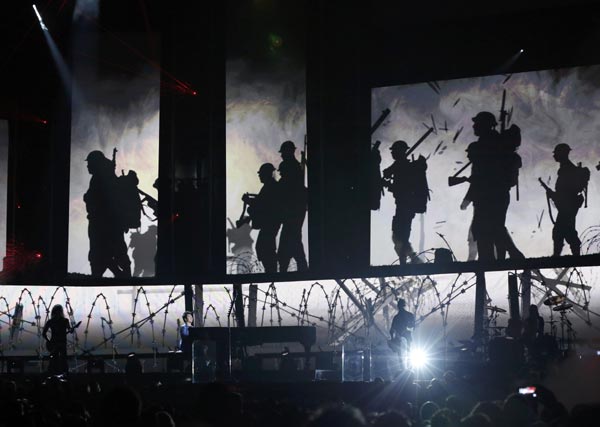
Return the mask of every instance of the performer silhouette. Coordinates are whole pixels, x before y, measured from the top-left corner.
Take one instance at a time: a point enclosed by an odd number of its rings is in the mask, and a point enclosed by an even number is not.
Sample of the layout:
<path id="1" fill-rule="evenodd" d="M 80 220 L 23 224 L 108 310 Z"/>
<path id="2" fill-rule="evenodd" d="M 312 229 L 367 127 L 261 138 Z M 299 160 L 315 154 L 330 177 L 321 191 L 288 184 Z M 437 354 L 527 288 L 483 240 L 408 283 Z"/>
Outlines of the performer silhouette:
<path id="1" fill-rule="evenodd" d="M 282 160 L 278 168 L 280 175 L 279 185 L 280 193 L 279 211 L 281 212 L 282 226 L 279 242 L 278 253 L 280 272 L 287 272 L 291 258 L 295 259 L 298 271 L 304 271 L 308 269 L 306 257 L 302 241 L 302 229 L 307 209 L 307 190 L 304 184 L 304 176 L 300 162 L 295 157 L 295 144 L 291 141 L 284 141 L 280 148 Z"/>
<path id="2" fill-rule="evenodd" d="M 84 197 L 88 216 L 88 232 L 90 247 L 88 258 L 90 262 L 92 277 L 102 277 L 107 269 L 111 271 L 115 277 L 131 277 L 131 262 L 127 253 L 127 246 L 124 239 L 124 232 L 116 196 L 118 192 L 117 178 L 114 172 L 114 164 L 99 151 L 91 151 L 86 159 L 91 176 L 89 188 Z"/>

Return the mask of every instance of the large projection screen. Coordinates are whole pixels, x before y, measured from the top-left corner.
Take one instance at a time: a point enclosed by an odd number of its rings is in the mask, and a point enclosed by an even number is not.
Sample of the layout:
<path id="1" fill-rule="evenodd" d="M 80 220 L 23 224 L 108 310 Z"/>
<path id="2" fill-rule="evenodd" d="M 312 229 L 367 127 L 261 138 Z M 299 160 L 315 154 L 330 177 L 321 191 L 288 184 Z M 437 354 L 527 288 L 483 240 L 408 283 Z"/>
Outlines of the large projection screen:
<path id="1" fill-rule="evenodd" d="M 3 267 L 1 263 L 6 255 L 7 220 L 7 201 L 8 179 L 8 143 L 9 139 L 8 126 L 8 122 L 5 120 L 0 120 L 0 270 L 1 272 Z"/>
<path id="2" fill-rule="evenodd" d="M 301 1 L 261 4 L 250 2 L 230 3 L 231 12 L 228 22 L 231 34 L 227 47 L 226 81 L 226 202 L 227 274 L 275 273 L 308 270 L 308 198 L 306 161 L 308 154 L 306 135 L 306 58 L 304 48 L 306 3 Z"/>
<path id="3" fill-rule="evenodd" d="M 157 229 L 156 216 L 146 200 L 139 227 L 127 227 L 126 233 L 118 229 L 115 218 L 147 196 L 136 194 L 135 186 L 123 183 L 115 184 L 115 176 L 128 175 L 134 170 L 139 181 L 136 187 L 157 200 L 157 193 L 154 184 L 158 176 L 158 156 L 160 72 L 149 54 L 156 48 L 156 37 L 143 34 L 122 34 L 102 33 L 86 19 L 75 16 L 73 50 L 73 80 L 71 146 L 68 272 L 80 274 L 111 277 L 115 276 L 128 277 L 127 267 L 135 277 L 155 276 L 156 233 Z M 114 154 L 114 162 L 108 176 L 90 171 L 94 167 L 106 169 L 106 162 L 111 162 Z M 98 213 L 92 219 L 91 209 Z M 92 263 L 97 270 L 92 272 Z"/>
<path id="4" fill-rule="evenodd" d="M 427 166 L 426 173 L 430 197 L 425 213 L 415 213 L 411 223 L 406 211 L 406 196 L 399 192 L 398 202 L 389 190 L 385 191 L 379 210 L 373 210 L 371 217 L 371 265 L 389 265 L 399 262 L 399 254 L 409 262 L 432 262 L 436 248 L 450 249 L 458 262 L 478 259 L 478 247 L 470 230 L 474 215 L 474 201 L 461 211 L 461 205 L 472 183 L 449 186 L 448 179 L 469 162 L 467 148 L 479 139 L 474 130 L 476 122 L 487 129 L 495 120 L 497 133 L 501 133 L 501 117 L 505 118 L 505 130 L 516 124 L 520 130 L 521 142 L 516 151 L 523 165 L 518 169 L 518 184 L 510 187 L 510 199 L 505 222 L 506 232 L 518 250 L 527 258 L 547 257 L 556 254 L 555 241 L 563 241 L 561 256 L 571 255 L 578 235 L 581 255 L 599 253 L 597 239 L 599 219 L 597 214 L 600 204 L 596 197 L 599 186 L 598 164 L 600 149 L 597 140 L 600 123 L 600 66 L 548 70 L 376 88 L 372 89 L 372 122 L 376 121 L 383 110 L 389 109 L 390 113 L 372 136 L 372 144 L 380 140 L 381 172 L 394 163 L 390 148 L 395 141 L 404 140 L 410 148 L 429 131 L 428 137 L 407 157 L 416 161 L 422 155 Z M 581 163 L 590 173 L 587 189 L 587 201 L 583 202 L 583 192 L 579 193 L 580 208 L 576 210 L 576 236 L 568 224 L 569 214 L 564 203 L 560 213 L 554 201 L 549 202 L 538 177 L 554 191 L 560 165 L 554 154 L 557 150 L 562 153 L 567 152 L 572 168 Z M 411 225 L 409 242 L 416 257 L 403 250 L 396 251 L 392 236 L 392 220 L 398 210 L 397 226 L 400 246 L 406 248 L 406 227 Z M 482 171 L 480 156 L 477 173 L 489 174 L 493 168 L 500 181 L 507 166 L 498 167 L 499 161 L 486 163 L 491 169 Z M 502 190 L 484 181 L 485 197 L 502 198 Z M 492 141 L 496 144 L 513 144 L 516 138 L 503 133 L 496 139 L 482 138 L 480 142 Z M 585 180 L 585 171 L 577 170 L 577 191 Z M 481 206 L 487 202 L 479 202 L 479 222 L 482 212 L 493 218 L 497 212 L 486 212 Z M 565 170 L 560 188 L 569 179 L 572 184 L 574 177 Z M 470 177 L 473 168 L 467 167 L 461 176 Z M 508 251 L 507 257 L 517 258 L 520 254 Z M 505 92 L 505 114 L 500 113 Z M 493 260 L 500 257 L 494 248 Z M 569 148 L 556 148 L 560 144 L 567 144 Z M 400 142 L 395 150 L 403 151 Z M 511 150 L 501 145 L 500 150 Z"/>

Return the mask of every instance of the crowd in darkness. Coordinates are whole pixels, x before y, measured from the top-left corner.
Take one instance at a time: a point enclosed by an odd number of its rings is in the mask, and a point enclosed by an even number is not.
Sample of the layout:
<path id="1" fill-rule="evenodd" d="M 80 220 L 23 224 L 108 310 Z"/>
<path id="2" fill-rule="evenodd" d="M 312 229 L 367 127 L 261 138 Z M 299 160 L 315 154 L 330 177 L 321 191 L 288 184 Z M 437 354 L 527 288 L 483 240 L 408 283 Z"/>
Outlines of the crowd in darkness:
<path id="1" fill-rule="evenodd" d="M 141 385 L 114 385 L 102 387 L 95 381 L 72 381 L 63 377 L 33 378 L 17 380 L 9 379 L 0 380 L 0 426 L 39 427 L 85 427 L 106 426 L 149 427 L 212 426 L 359 427 L 363 426 L 382 427 L 518 427 L 540 426 L 575 427 L 597 426 L 600 419 L 600 404 L 579 404 L 569 410 L 546 388 L 538 386 L 535 397 L 512 393 L 499 400 L 482 400 L 474 384 L 448 370 L 441 378 L 436 378 L 427 383 L 415 383 L 409 374 L 392 383 L 376 382 L 362 385 L 370 390 L 361 399 L 344 397 L 333 391 L 336 387 L 330 387 L 328 394 L 298 393 L 303 385 L 287 385 L 292 389 L 298 386 L 296 392 L 288 395 L 264 392 L 245 392 L 235 385 L 213 384 L 198 386 L 189 384 L 167 386 L 156 383 Z"/>

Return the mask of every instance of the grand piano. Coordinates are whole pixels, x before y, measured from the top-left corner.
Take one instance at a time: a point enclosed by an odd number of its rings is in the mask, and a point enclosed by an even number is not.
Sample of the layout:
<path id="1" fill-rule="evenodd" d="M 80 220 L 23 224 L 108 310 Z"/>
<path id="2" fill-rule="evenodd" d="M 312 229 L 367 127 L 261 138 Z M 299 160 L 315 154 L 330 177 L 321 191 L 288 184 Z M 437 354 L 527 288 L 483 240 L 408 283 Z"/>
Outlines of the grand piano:
<path id="1" fill-rule="evenodd" d="M 316 343 L 316 328 L 301 326 L 282 326 L 280 327 L 205 327 L 189 328 L 189 337 L 184 337 L 184 346 L 192 349 L 190 356 L 199 370 L 193 375 L 198 376 L 200 382 L 215 379 L 224 379 L 228 377 L 230 357 L 235 358 L 241 358 L 248 369 L 250 364 L 245 363 L 246 347 L 272 343 L 299 343 L 303 346 L 308 360 L 312 345 Z"/>
<path id="2" fill-rule="evenodd" d="M 234 348 L 259 345 L 270 343 L 289 343 L 293 342 L 300 343 L 307 354 L 316 341 L 316 328 L 305 326 L 281 326 L 277 327 L 202 327 L 190 328 L 189 338 L 190 342 L 199 341 L 215 342 L 218 351 L 224 349 L 227 353 L 231 333 L 231 343 Z"/>

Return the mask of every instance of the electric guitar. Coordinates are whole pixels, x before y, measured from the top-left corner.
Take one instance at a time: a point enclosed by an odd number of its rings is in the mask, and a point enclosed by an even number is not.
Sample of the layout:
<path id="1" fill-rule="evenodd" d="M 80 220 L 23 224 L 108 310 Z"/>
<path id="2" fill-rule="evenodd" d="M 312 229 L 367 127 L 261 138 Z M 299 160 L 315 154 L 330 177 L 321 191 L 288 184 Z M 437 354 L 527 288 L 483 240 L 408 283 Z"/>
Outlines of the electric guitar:
<path id="1" fill-rule="evenodd" d="M 57 344 L 53 341 L 51 340 L 47 340 L 46 343 L 46 348 L 48 352 L 53 353 L 55 352 L 57 348 Z M 80 321 L 71 327 L 67 329 L 67 333 L 72 333 L 81 325 L 82 321 Z"/>

